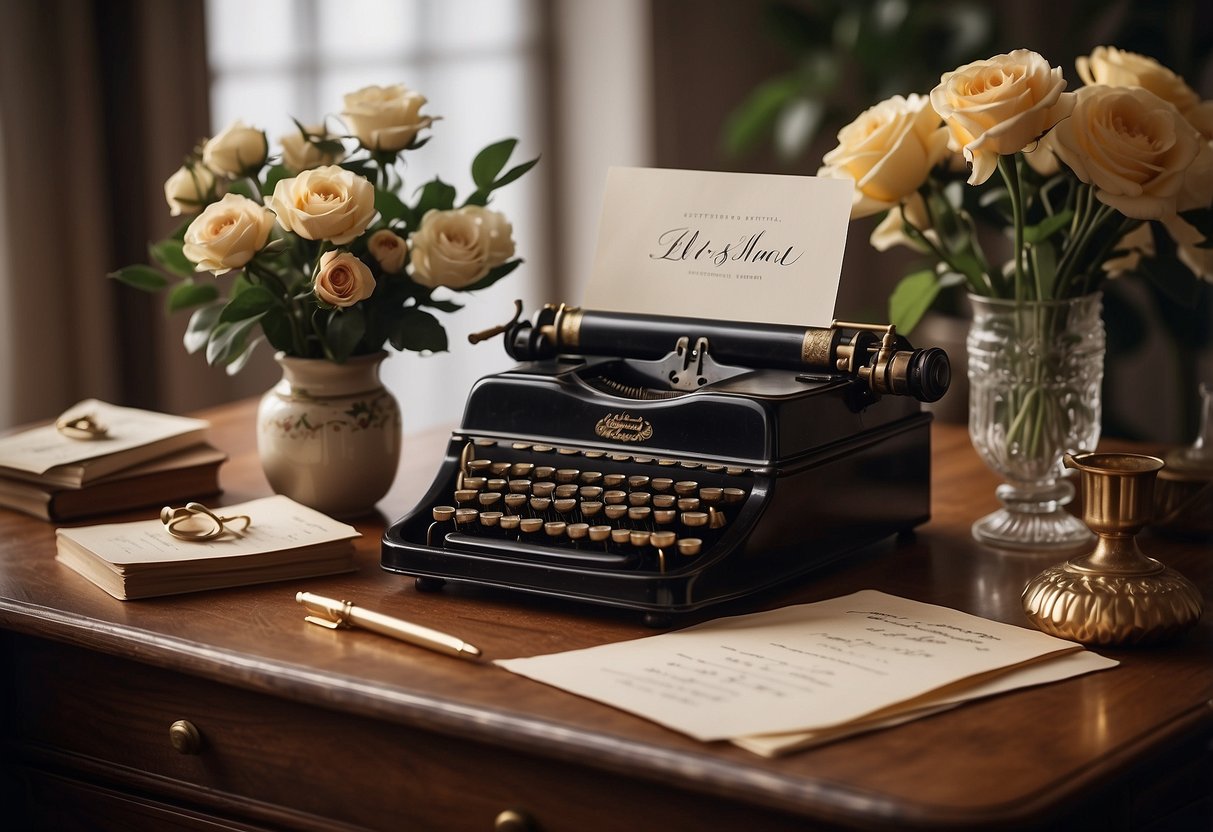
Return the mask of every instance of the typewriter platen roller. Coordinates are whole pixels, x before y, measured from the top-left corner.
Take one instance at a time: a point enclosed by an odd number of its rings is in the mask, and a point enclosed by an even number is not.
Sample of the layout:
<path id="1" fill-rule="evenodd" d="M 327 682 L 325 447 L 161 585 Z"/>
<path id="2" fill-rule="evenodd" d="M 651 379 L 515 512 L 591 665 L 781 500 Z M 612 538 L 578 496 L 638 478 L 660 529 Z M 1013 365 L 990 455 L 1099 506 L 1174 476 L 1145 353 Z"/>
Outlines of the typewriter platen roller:
<path id="1" fill-rule="evenodd" d="M 423 590 L 465 582 L 638 610 L 651 625 L 666 625 L 673 615 L 778 586 L 879 539 L 911 529 L 929 518 L 929 416 L 918 403 L 941 398 L 951 381 L 947 355 L 937 348 L 915 349 L 891 328 L 839 323 L 827 328 L 802 328 L 619 314 L 548 305 L 530 321 L 520 320 L 521 303 L 513 321 L 484 335 L 504 334 L 506 351 L 522 364 L 476 382 L 434 482 L 421 504 L 386 530 L 382 546 L 382 568 L 414 577 Z"/>

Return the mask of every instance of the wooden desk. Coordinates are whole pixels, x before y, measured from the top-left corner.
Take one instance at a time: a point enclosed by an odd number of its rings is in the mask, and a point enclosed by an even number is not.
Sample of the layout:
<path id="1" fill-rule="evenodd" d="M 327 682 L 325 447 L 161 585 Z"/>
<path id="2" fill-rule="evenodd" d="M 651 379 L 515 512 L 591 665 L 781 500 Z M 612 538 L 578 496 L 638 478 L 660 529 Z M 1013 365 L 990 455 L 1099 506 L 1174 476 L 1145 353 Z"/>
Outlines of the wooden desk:
<path id="1" fill-rule="evenodd" d="M 460 635 L 483 649 L 487 660 L 563 650 L 648 635 L 636 615 L 471 589 L 419 595 L 408 580 L 380 571 L 377 553 L 385 517 L 360 522 L 359 569 L 352 575 L 124 603 L 114 600 L 55 561 L 52 526 L 0 510 L 0 643 L 3 647 L 5 814 L 44 828 L 249 828 L 507 829 L 503 810 L 515 810 L 544 830 L 653 829 L 959 828 L 1038 825 L 1066 828 L 1210 828 L 1213 785 L 1213 623 L 1209 614 L 1180 643 L 1162 648 L 1102 651 L 1123 663 L 1114 670 L 978 702 L 941 715 L 772 761 L 723 744 L 700 744 L 640 719 L 482 664 L 467 663 L 360 631 L 331 632 L 306 624 L 293 596 L 299 588 L 346 599 Z M 744 608 L 814 601 L 870 587 L 1023 625 L 1018 594 L 1027 580 L 1056 557 L 999 554 L 975 546 L 967 531 L 972 520 L 993 507 L 995 478 L 978 462 L 962 429 L 935 426 L 934 518 L 911 544 L 884 544 L 792 590 Z M 252 450 L 252 409 L 249 403 L 211 411 L 214 441 L 233 455 L 222 474 L 228 503 L 268 493 Z M 387 519 L 403 513 L 431 481 L 446 434 L 408 436 L 401 478 L 381 507 Z M 1149 539 L 1148 551 L 1186 574 L 1213 600 L 1213 548 Z M 201 734 L 196 753 L 179 753 L 170 742 L 170 725 L 187 719 Z"/>

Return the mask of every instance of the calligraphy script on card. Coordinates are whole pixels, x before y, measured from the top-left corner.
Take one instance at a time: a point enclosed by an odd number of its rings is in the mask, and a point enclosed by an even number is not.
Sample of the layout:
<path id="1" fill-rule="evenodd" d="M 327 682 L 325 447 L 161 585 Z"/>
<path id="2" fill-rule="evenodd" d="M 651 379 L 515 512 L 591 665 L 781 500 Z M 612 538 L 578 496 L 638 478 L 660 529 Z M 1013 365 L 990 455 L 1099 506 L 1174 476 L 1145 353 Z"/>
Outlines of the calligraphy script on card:
<path id="1" fill-rule="evenodd" d="M 609 174 L 593 268 L 583 301 L 587 308 L 635 314 L 656 314 L 758 323 L 828 326 L 833 319 L 853 186 L 848 181 L 813 177 L 636 168 L 612 168 Z"/>

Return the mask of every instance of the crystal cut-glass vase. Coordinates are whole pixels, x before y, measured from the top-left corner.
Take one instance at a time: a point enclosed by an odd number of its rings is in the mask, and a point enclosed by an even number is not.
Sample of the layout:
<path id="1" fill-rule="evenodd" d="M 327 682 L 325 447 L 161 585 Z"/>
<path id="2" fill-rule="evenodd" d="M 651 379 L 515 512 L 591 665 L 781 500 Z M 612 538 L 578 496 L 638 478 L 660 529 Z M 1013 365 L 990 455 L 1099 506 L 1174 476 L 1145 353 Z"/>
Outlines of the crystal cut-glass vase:
<path id="1" fill-rule="evenodd" d="M 1102 378 L 1105 348 L 1100 292 L 1060 301 L 1017 301 L 971 295 L 974 317 L 967 341 L 970 390 L 969 427 L 971 442 L 985 463 L 1006 481 L 995 491 L 1003 507 L 973 523 L 972 534 L 977 540 L 994 547 L 1019 550 L 1067 550 L 1089 545 L 1094 537 L 1083 523 L 1065 509 L 1075 490 L 1063 473 L 1063 454 L 1093 450 L 1100 436 Z"/>

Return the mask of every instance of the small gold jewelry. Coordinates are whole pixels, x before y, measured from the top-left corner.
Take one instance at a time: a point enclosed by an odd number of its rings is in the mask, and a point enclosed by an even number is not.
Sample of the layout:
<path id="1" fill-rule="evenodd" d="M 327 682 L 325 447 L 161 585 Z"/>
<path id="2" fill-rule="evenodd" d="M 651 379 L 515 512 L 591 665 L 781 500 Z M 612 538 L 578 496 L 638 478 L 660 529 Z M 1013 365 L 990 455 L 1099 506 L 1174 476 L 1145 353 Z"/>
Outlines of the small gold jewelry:
<path id="1" fill-rule="evenodd" d="M 72 439 L 87 441 L 105 438 L 108 434 L 108 428 L 103 424 L 91 413 L 61 417 L 56 423 L 56 429 L 65 436 Z"/>
<path id="2" fill-rule="evenodd" d="M 191 502 L 182 507 L 175 508 L 168 506 L 162 508 L 160 518 L 169 534 L 178 539 L 189 541 L 205 541 L 212 540 L 228 535 L 239 537 L 251 526 L 251 518 L 246 515 L 223 517 L 199 502 Z M 240 523 L 240 528 L 228 527 L 229 523 Z"/>

